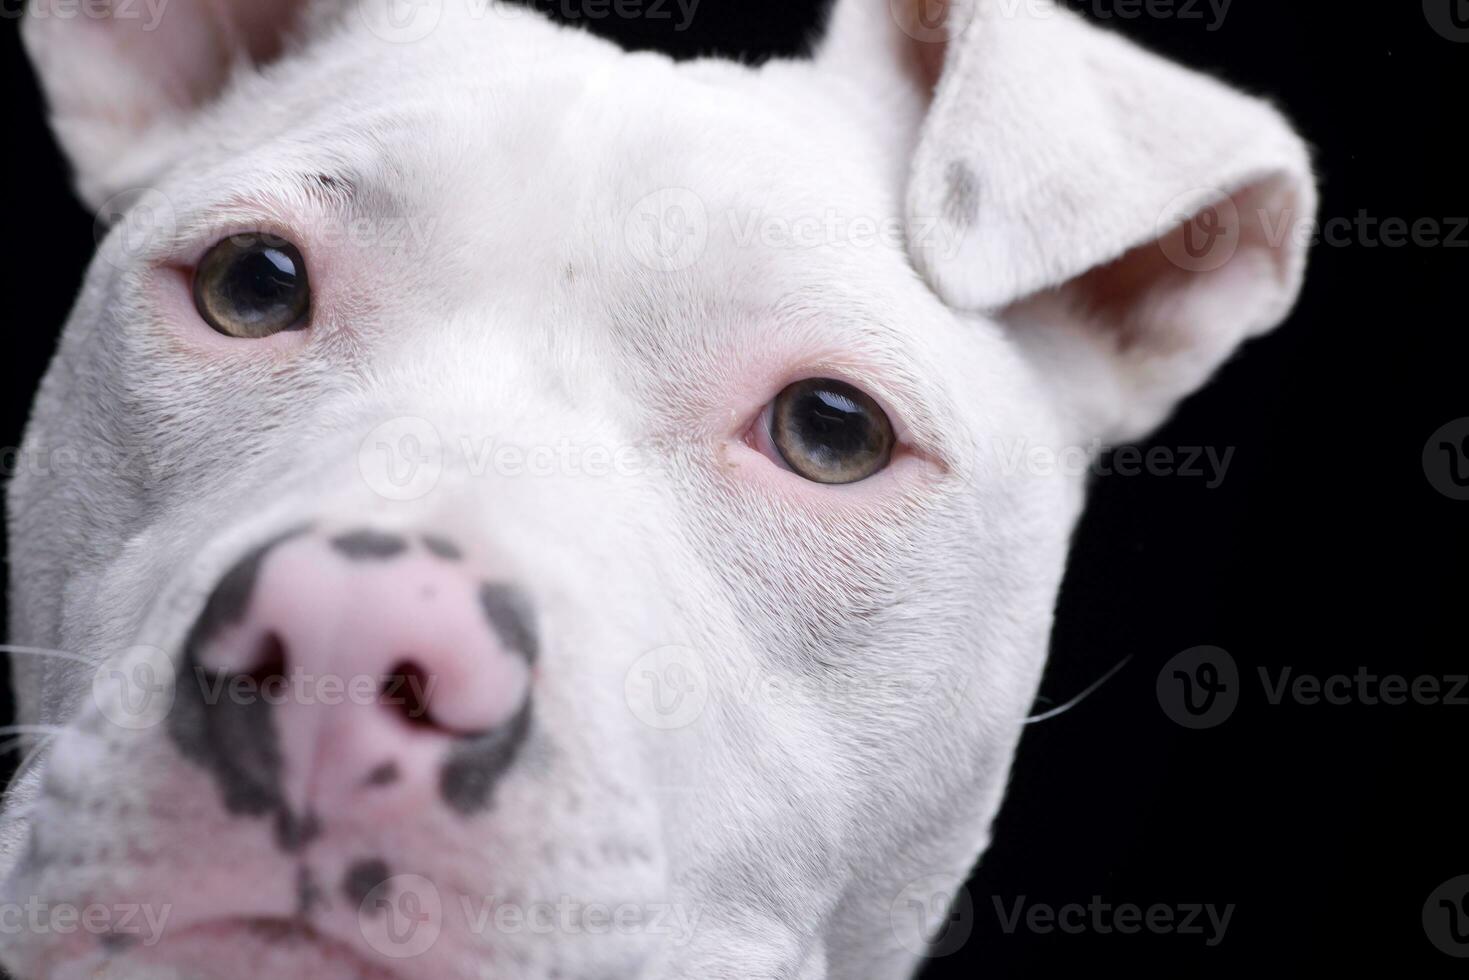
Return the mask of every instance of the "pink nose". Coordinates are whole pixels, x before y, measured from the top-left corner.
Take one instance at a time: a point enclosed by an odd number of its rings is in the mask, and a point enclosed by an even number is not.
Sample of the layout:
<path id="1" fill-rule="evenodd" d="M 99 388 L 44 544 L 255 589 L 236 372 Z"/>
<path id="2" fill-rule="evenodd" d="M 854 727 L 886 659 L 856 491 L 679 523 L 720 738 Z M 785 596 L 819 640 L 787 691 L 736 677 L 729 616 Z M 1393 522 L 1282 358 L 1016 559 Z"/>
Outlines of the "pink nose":
<path id="1" fill-rule="evenodd" d="M 236 565 L 217 585 L 188 640 L 169 729 L 183 753 L 213 772 L 228 810 L 245 815 L 275 815 L 283 846 L 303 846 L 327 822 L 372 808 L 376 819 L 384 809 L 420 812 L 425 805 L 443 805 L 466 816 L 490 805 L 494 785 L 511 763 L 529 727 L 529 694 L 537 643 L 529 604 L 516 588 L 478 576 L 459 546 L 444 538 L 360 530 L 332 535 L 296 533 L 262 547 Z"/>

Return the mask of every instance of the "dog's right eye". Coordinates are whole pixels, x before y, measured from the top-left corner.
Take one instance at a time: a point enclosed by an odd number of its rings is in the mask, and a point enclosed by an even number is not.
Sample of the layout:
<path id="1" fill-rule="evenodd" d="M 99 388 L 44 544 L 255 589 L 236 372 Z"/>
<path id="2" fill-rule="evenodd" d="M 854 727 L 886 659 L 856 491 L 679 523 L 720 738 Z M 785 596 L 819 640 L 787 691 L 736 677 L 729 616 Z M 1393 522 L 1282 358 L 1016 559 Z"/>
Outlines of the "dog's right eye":
<path id="1" fill-rule="evenodd" d="M 304 329 L 309 323 L 311 296 L 305 262 L 299 250 L 287 241 L 263 235 L 245 235 L 224 239 L 209 250 L 195 272 L 193 289 L 196 308 L 203 319 L 217 332 L 233 338 L 252 339 L 264 338 L 283 331 Z"/>
<path id="2" fill-rule="evenodd" d="M 769 440 L 778 456 L 792 471 L 810 481 L 825 484 L 845 484 L 863 481 L 889 465 L 896 443 L 893 426 L 881 407 L 864 392 L 840 380 L 814 378 L 795 383 L 782 390 L 768 410 Z"/>

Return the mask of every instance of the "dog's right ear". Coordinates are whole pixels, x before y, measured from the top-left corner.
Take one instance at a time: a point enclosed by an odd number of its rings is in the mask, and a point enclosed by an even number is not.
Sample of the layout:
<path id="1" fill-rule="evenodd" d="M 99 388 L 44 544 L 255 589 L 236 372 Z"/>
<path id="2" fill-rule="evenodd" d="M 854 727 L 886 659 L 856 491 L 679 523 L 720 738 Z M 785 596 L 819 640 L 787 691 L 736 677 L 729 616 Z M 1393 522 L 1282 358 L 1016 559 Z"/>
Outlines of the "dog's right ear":
<path id="1" fill-rule="evenodd" d="M 161 4 L 32 0 L 22 29 L 24 42 L 38 73 L 49 104 L 54 130 L 74 169 L 78 194 L 93 209 L 117 192 L 146 183 L 176 158 L 173 152 L 196 111 L 218 96 L 236 72 L 255 68 L 276 58 L 312 0 L 167 0 Z"/>
<path id="2" fill-rule="evenodd" d="M 883 161 L 906 199 L 909 257 L 937 296 L 959 313 L 983 315 L 1006 327 L 1052 394 L 1078 440 L 1111 443 L 1135 439 L 1153 429 L 1244 342 L 1283 321 L 1301 288 L 1317 200 L 1308 151 L 1289 123 L 1271 105 L 1146 51 L 1115 33 L 1095 27 L 1054 0 L 838 0 L 827 39 L 817 55 L 817 66 L 839 82 L 864 121 L 899 158 Z"/>

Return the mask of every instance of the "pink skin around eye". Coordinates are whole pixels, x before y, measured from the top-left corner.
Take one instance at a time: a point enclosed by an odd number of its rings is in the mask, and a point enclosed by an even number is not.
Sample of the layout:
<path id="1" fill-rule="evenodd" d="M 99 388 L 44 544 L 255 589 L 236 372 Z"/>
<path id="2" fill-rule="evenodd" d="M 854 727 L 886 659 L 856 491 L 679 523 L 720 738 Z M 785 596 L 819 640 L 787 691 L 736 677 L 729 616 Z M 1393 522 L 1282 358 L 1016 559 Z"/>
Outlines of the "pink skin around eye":
<path id="1" fill-rule="evenodd" d="M 752 421 L 748 422 L 725 446 L 721 460 L 730 476 L 760 487 L 768 493 L 785 498 L 797 506 L 812 508 L 847 507 L 865 509 L 891 502 L 894 497 L 913 492 L 925 480 L 934 478 L 943 469 L 936 461 L 910 447 L 904 440 L 901 422 L 885 408 L 899 438 L 887 467 L 864 480 L 847 484 L 821 484 L 805 479 L 790 469 L 775 446 L 769 431 L 771 404 L 767 401 Z M 822 371 L 810 371 L 791 379 L 827 376 Z"/>
<path id="2" fill-rule="evenodd" d="M 313 328 L 310 322 L 302 329 L 284 331 L 258 339 L 234 338 L 218 332 L 205 321 L 196 308 L 193 295 L 194 267 L 169 266 L 156 267 L 149 276 L 150 293 L 154 297 L 163 320 L 172 327 L 173 335 L 183 341 L 187 348 L 212 356 L 259 356 L 266 353 L 285 353 L 304 346 L 310 338 Z M 318 287 L 313 278 L 311 285 L 313 295 L 311 316 L 314 321 L 318 315 L 317 303 Z"/>
<path id="3" fill-rule="evenodd" d="M 338 257 L 332 248 L 320 246 L 309 232 L 317 223 L 330 221 L 329 215 L 299 214 L 292 219 L 261 220 L 248 227 L 244 226 L 224 228 L 173 261 L 153 267 L 148 276 L 148 289 L 162 319 L 172 327 L 172 335 L 182 342 L 185 349 L 211 356 L 241 356 L 284 355 L 305 346 L 327 318 L 326 301 L 334 294 Z M 206 253 L 227 236 L 241 234 L 259 234 L 275 236 L 293 244 L 302 255 L 311 291 L 311 310 L 305 328 L 283 331 L 259 339 L 235 338 L 218 332 L 205 321 L 195 306 L 193 288 L 195 271 Z"/>

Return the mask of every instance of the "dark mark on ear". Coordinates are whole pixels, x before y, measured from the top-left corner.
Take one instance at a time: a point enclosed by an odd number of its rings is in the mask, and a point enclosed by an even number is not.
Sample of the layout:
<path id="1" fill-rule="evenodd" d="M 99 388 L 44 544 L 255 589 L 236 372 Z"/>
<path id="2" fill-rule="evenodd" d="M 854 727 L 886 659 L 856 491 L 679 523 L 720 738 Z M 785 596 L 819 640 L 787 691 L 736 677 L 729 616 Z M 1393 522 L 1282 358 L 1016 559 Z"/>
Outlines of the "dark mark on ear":
<path id="1" fill-rule="evenodd" d="M 350 560 L 356 561 L 373 560 L 382 560 L 394 557 L 406 550 L 407 544 L 403 537 L 367 529 L 363 529 L 339 535 L 331 540 L 332 547 Z"/>
<path id="2" fill-rule="evenodd" d="M 526 737 L 530 726 L 531 706 L 528 700 L 511 720 L 493 731 L 461 740 L 451 751 L 441 773 L 440 792 L 449 807 L 463 816 L 472 816 L 491 807 L 494 788 L 502 774 L 509 768 Z"/>
<path id="3" fill-rule="evenodd" d="M 529 664 L 534 664 L 538 656 L 538 644 L 530 602 L 522 591 L 512 586 L 489 583 L 481 585 L 479 597 L 482 609 L 503 644 L 510 650 L 523 656 Z"/>
<path id="4" fill-rule="evenodd" d="M 972 226 L 978 219 L 980 190 L 977 176 L 966 162 L 954 159 L 949 165 L 946 171 L 947 190 L 944 208 L 944 218 L 961 230 Z"/>
<path id="5" fill-rule="evenodd" d="M 386 863 L 379 859 L 366 859 L 353 863 L 345 875 L 342 886 L 344 892 L 354 909 L 359 909 L 373 891 L 391 876 Z"/>
<path id="6" fill-rule="evenodd" d="M 463 553 L 459 547 L 451 541 L 441 536 L 428 534 L 422 536 L 423 543 L 429 552 L 435 556 L 448 561 L 460 561 L 463 557 Z"/>

